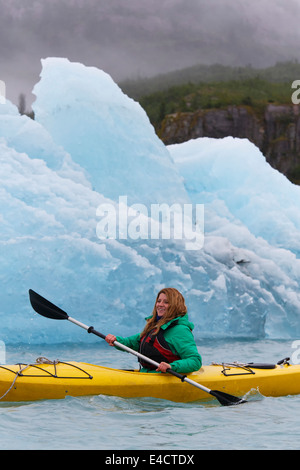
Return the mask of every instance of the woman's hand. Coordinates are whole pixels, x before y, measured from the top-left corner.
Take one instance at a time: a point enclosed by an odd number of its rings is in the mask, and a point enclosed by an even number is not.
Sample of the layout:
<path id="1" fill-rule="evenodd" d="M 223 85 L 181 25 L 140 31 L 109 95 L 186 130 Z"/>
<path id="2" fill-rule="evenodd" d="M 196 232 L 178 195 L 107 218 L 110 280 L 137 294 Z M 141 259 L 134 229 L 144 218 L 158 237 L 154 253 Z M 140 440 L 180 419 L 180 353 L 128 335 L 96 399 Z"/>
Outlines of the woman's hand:
<path id="1" fill-rule="evenodd" d="M 161 362 L 156 370 L 157 371 L 159 371 L 164 373 L 168 370 L 166 369 L 171 369 L 171 368 L 170 364 L 169 364 L 165 362 Z"/>
<path id="2" fill-rule="evenodd" d="M 105 337 L 105 341 L 111 346 L 114 346 L 114 341 L 116 341 L 116 336 L 112 335 L 113 334 L 109 334 Z"/>

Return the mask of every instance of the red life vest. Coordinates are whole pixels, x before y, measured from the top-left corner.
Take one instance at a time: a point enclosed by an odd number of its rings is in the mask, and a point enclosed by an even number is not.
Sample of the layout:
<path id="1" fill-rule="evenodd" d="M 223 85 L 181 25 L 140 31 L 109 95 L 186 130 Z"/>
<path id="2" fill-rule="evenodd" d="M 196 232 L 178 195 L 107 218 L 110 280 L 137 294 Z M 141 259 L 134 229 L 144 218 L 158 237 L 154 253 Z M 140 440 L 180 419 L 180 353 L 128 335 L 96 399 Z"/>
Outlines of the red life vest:
<path id="1" fill-rule="evenodd" d="M 153 334 L 155 329 L 152 330 L 145 335 L 141 338 L 139 352 L 145 356 L 159 363 L 162 362 L 172 363 L 174 361 L 181 359 L 179 356 L 173 353 L 164 337 L 164 332 L 171 327 L 174 327 L 179 322 L 174 321 L 164 330 L 160 329 L 157 335 Z M 139 361 L 142 367 L 149 369 L 155 370 L 157 366 L 154 366 L 140 358 Z"/>

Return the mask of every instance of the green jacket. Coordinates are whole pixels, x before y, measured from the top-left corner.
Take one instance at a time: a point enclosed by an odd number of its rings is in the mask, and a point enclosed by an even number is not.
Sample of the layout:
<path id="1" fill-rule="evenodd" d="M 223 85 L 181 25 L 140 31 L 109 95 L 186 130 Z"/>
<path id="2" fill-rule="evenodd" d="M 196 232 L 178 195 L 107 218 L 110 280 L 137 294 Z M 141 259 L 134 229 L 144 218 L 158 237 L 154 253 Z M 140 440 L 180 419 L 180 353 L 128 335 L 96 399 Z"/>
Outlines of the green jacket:
<path id="1" fill-rule="evenodd" d="M 197 348 L 192 331 L 194 325 L 188 319 L 188 314 L 171 320 L 169 322 L 161 326 L 161 330 L 166 330 L 164 337 L 173 353 L 174 353 L 182 359 L 174 361 L 170 365 L 173 370 L 179 373 L 189 373 L 200 369 L 202 365 L 202 360 Z M 120 336 L 116 337 L 117 341 L 138 352 L 140 344 L 140 333 L 133 335 L 125 338 Z M 171 328 L 167 329 L 167 328 L 174 320 L 178 321 L 178 324 Z M 150 369 L 141 368 L 140 372 L 156 372 Z"/>

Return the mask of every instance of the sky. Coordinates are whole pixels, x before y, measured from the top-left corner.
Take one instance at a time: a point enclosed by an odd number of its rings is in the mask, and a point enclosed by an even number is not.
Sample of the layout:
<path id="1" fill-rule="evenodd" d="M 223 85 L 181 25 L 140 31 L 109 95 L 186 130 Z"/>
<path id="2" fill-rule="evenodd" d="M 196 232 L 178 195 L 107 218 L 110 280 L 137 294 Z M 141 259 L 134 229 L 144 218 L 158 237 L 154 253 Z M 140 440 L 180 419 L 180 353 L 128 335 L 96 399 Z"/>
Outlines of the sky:
<path id="1" fill-rule="evenodd" d="M 18 105 L 20 93 L 25 93 L 28 105 L 36 98 L 31 93 L 34 85 L 39 79 L 42 57 L 66 57 L 70 60 L 97 67 L 110 74 L 117 83 L 128 78 L 148 77 L 198 64 L 251 65 L 255 67 L 271 66 L 280 61 L 300 59 L 300 0 L 74 0 L 0 0 L 0 79 L 6 84 L 6 97 Z"/>

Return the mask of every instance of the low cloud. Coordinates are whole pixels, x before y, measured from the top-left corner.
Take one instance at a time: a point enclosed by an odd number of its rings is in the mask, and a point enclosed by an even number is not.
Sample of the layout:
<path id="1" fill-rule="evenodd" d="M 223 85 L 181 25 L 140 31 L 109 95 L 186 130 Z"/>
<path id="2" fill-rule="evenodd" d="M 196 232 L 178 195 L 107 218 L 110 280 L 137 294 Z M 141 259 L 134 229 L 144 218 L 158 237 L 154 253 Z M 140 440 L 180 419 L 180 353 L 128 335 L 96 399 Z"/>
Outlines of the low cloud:
<path id="1" fill-rule="evenodd" d="M 78 61 L 101 68 L 118 80 L 149 76 L 201 63 L 221 63 L 231 65 L 244 65 L 251 64 L 256 67 L 272 65 L 277 61 L 299 58 L 298 46 L 300 38 L 298 22 L 300 7 L 296 0 L 285 2 L 281 0 L 254 0 L 250 3 L 243 0 L 196 0 L 187 3 L 183 0 L 108 0 L 27 0 L 0 0 L 0 78 L 6 82 L 8 98 L 16 101 L 20 93 L 30 94 L 40 72 L 40 59 L 49 56 L 67 57 L 73 61 Z M 34 97 L 27 96 L 29 101 Z"/>

